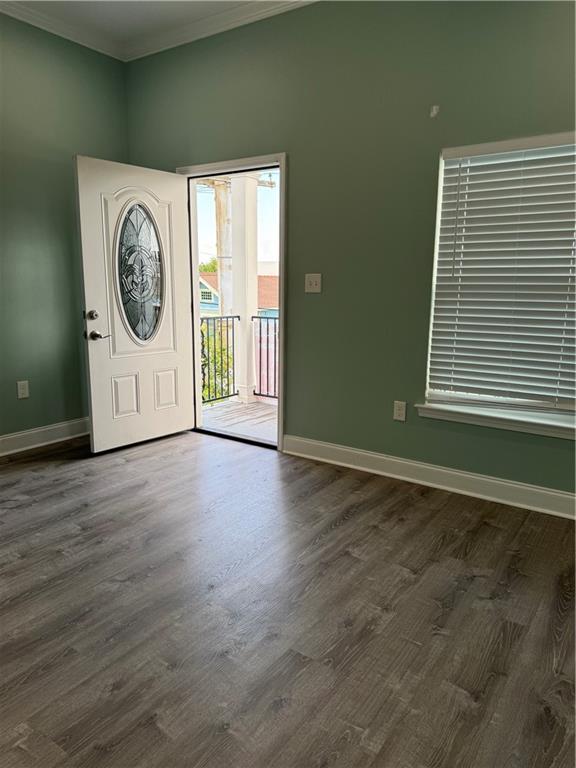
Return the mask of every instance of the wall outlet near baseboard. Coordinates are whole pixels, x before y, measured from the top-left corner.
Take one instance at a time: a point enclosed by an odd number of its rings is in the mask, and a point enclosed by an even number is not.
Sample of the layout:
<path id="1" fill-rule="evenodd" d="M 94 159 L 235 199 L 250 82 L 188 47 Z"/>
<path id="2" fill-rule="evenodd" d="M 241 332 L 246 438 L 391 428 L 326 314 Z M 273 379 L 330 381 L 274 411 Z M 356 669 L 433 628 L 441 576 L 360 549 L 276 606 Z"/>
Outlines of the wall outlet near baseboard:
<path id="1" fill-rule="evenodd" d="M 23 380 L 21 381 L 17 381 L 17 399 L 24 399 L 29 398 L 29 380 Z"/>
<path id="2" fill-rule="evenodd" d="M 393 419 L 397 421 L 406 422 L 406 401 L 394 401 L 393 415 Z"/>

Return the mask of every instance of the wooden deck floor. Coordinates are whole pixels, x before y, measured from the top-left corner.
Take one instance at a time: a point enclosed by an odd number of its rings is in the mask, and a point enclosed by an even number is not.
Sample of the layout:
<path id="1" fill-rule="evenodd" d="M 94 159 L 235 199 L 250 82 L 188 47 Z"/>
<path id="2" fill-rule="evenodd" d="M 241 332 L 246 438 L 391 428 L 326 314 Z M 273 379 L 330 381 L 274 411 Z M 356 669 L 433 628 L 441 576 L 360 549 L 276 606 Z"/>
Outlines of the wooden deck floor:
<path id="1" fill-rule="evenodd" d="M 294 457 L 201 434 L 188 433 L 93 457 L 79 443 L 0 464 L 0 765 L 4 768 L 573 768 L 574 630 L 573 522 Z"/>
<path id="2" fill-rule="evenodd" d="M 203 427 L 216 432 L 247 438 L 272 444 L 277 444 L 277 400 L 272 400 L 265 402 L 259 401 L 247 404 L 230 400 L 204 405 L 202 411 Z"/>

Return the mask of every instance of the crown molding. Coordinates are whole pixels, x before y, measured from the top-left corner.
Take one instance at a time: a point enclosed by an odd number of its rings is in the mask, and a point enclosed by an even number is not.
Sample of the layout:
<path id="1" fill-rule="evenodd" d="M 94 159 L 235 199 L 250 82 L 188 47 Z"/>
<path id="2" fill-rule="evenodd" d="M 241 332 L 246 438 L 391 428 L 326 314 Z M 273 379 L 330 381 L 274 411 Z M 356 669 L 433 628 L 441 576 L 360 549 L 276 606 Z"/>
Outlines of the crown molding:
<path id="1" fill-rule="evenodd" d="M 79 26 L 55 19 L 42 12 L 28 7 L 19 2 L 0 2 L 0 12 L 46 31 L 125 62 L 131 61 L 197 40 L 211 36 L 276 15 L 300 8 L 318 1 L 314 0 L 257 0 L 235 9 L 217 14 L 193 23 L 181 25 L 171 30 L 157 34 L 140 36 L 122 45 L 112 42 L 104 36 L 94 33 Z"/>
<path id="2" fill-rule="evenodd" d="M 217 14 L 196 22 L 179 27 L 161 34 L 137 38 L 126 46 L 123 57 L 123 61 L 130 61 L 220 33 L 302 7 L 318 0 L 276 0 L 268 1 L 259 0 L 255 2 L 247 2 L 245 6 Z"/>
<path id="3" fill-rule="evenodd" d="M 48 32 L 117 59 L 124 60 L 123 52 L 118 46 L 102 36 L 89 31 L 77 25 L 68 23 L 59 19 L 55 19 L 42 12 L 28 7 L 19 2 L 1 1 L 0 6 L 0 12 Z"/>

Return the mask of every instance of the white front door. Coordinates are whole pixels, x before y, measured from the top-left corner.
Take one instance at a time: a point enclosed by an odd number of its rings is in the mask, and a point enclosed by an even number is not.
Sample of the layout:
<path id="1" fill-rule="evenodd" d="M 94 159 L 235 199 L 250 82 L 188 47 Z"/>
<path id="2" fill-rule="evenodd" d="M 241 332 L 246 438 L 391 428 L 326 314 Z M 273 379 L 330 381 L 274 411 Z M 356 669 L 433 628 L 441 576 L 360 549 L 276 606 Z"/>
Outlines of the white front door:
<path id="1" fill-rule="evenodd" d="M 77 157 L 77 170 L 84 285 L 92 450 L 96 452 L 188 429 L 194 427 L 190 265 L 187 214 L 187 179 L 180 175 L 84 157 Z"/>

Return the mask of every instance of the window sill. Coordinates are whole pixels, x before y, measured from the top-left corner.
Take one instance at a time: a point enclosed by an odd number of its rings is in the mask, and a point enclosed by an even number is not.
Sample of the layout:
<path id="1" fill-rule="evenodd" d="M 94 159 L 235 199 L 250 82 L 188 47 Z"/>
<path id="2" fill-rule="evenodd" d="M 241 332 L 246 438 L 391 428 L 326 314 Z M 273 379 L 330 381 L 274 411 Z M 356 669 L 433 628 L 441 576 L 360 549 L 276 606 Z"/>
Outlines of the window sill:
<path id="1" fill-rule="evenodd" d="M 508 409 L 493 409 L 489 410 L 467 405 L 455 405 L 427 403 L 416 405 L 419 415 L 428 418 L 466 423 L 476 425 L 529 433 L 574 440 L 575 435 L 575 418 L 570 414 L 524 412 Z"/>

